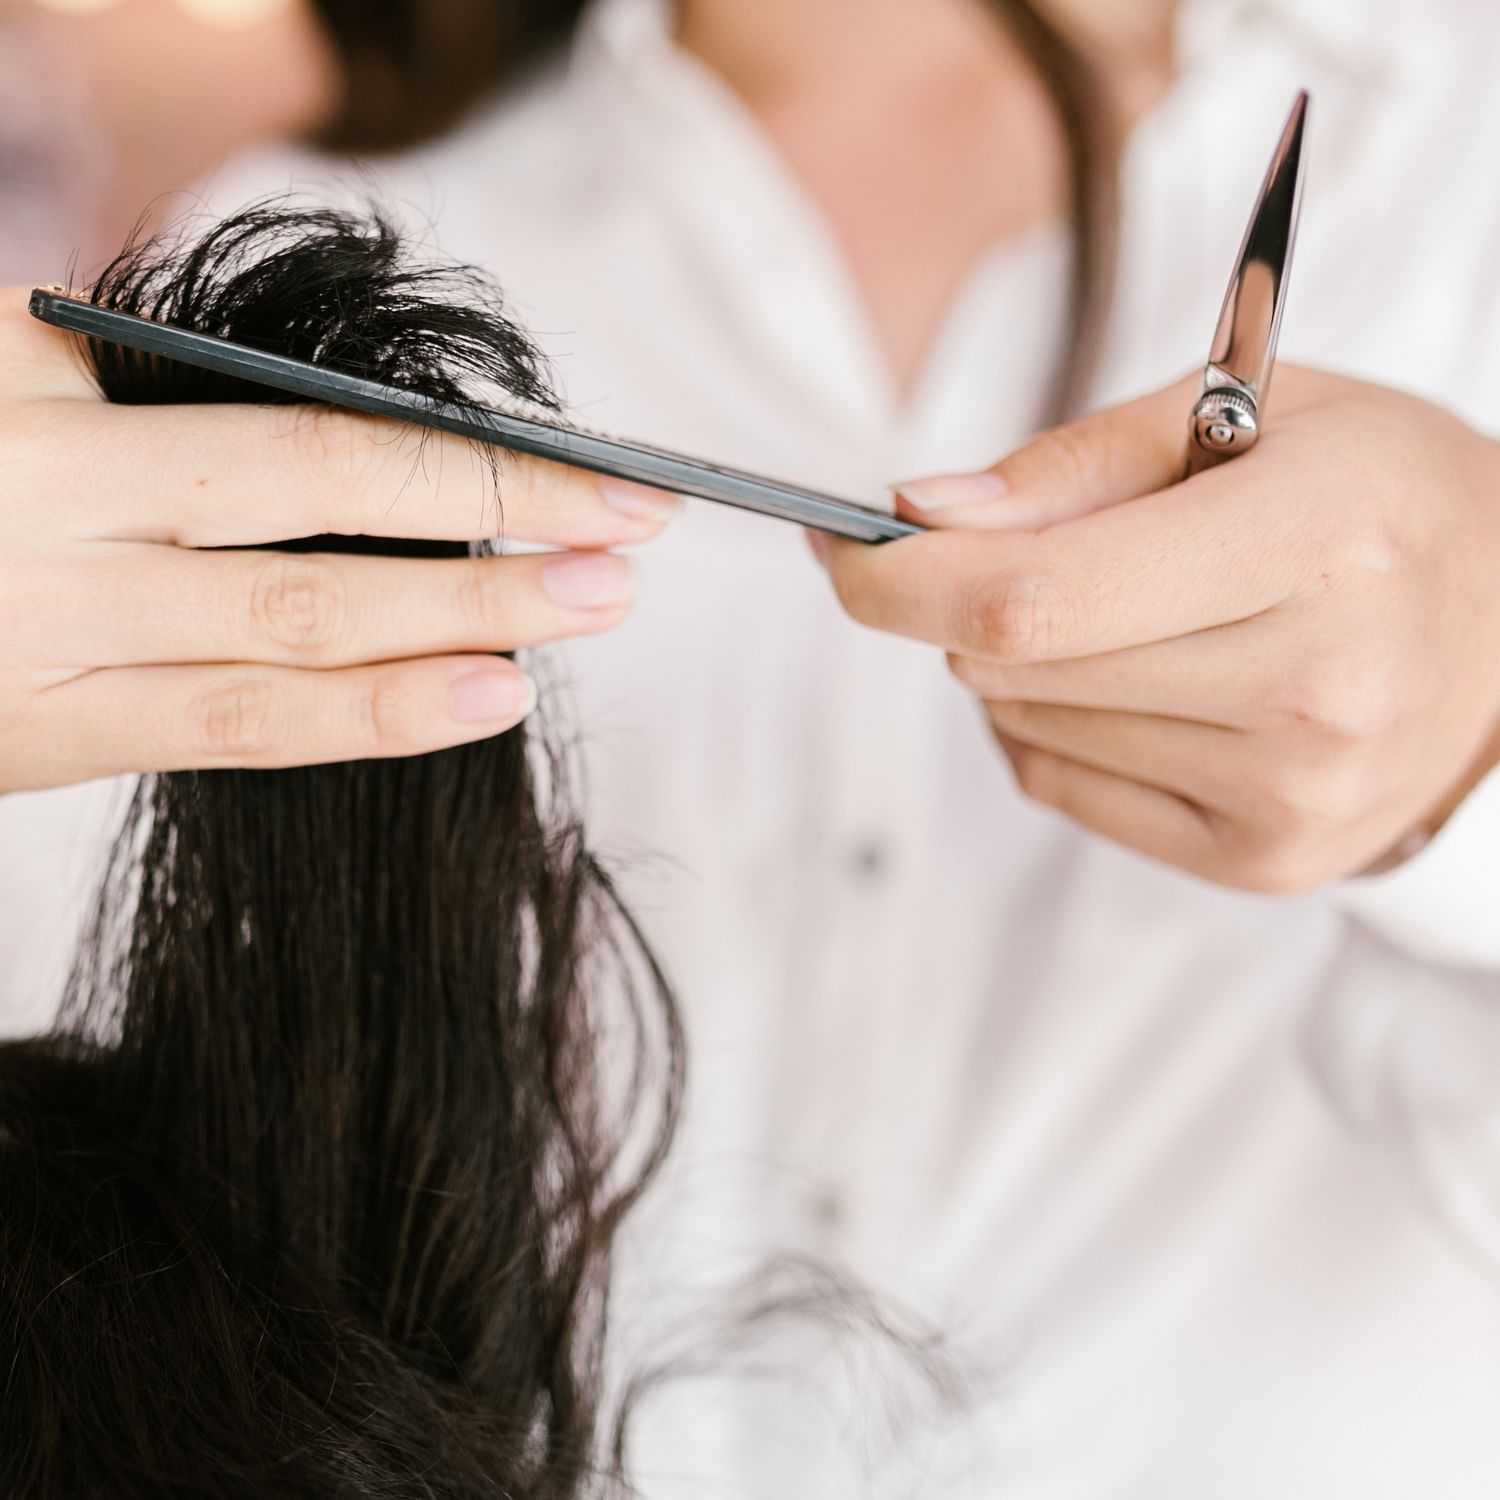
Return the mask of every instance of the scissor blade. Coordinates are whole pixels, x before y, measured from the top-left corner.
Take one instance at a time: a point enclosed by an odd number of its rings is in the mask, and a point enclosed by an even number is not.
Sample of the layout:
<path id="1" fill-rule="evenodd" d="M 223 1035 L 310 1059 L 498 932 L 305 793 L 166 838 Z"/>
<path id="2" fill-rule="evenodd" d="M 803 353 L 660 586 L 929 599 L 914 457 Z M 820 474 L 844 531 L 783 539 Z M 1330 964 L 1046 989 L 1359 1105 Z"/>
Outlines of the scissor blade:
<path id="1" fill-rule="evenodd" d="M 1298 96 L 1273 157 L 1243 242 L 1239 260 L 1227 293 L 1210 358 L 1207 385 L 1234 384 L 1245 389 L 1262 404 L 1269 384 L 1284 306 L 1288 273 L 1300 215 L 1305 160 L 1303 149 L 1310 97 L 1304 90 Z"/>

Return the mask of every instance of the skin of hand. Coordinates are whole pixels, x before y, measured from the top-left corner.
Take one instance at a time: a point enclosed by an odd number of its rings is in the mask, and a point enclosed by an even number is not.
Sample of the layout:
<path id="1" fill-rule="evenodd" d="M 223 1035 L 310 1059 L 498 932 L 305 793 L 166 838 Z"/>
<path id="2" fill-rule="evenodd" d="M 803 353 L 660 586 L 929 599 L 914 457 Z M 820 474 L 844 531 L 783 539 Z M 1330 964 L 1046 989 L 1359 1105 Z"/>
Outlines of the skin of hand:
<path id="1" fill-rule="evenodd" d="M 377 419 L 310 406 L 116 406 L 103 401 L 85 376 L 65 335 L 29 317 L 24 290 L 0 291 L 0 795 L 128 772 L 295 765 L 426 753 L 502 732 L 525 718 L 537 696 L 528 676 L 494 653 L 607 630 L 626 617 L 633 595 L 632 562 L 605 549 L 653 538 L 677 509 L 674 498 L 521 456 L 503 456 L 499 480 L 506 538 L 565 550 L 499 558 L 411 559 L 203 549 L 249 547 L 326 533 L 456 540 L 494 534 L 499 527 L 491 475 L 463 441 Z"/>
<path id="2" fill-rule="evenodd" d="M 986 473 L 924 480 L 898 487 L 899 508 L 934 532 L 878 547 L 818 538 L 815 548 L 855 620 L 945 648 L 954 676 L 979 699 L 1024 793 L 1106 837 L 1218 884 L 1288 894 L 1392 865 L 1434 833 L 1500 757 L 1500 446 L 1423 400 L 1332 374 L 1282 367 L 1265 435 L 1248 454 L 1184 481 L 1188 413 L 1200 387 L 1195 379 L 1043 435 Z"/>

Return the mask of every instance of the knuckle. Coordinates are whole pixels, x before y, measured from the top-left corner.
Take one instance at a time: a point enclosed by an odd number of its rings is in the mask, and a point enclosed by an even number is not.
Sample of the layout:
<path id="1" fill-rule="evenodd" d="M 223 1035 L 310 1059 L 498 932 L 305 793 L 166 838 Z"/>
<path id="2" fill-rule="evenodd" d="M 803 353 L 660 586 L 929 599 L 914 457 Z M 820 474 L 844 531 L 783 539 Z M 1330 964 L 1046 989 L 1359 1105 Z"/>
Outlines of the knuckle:
<path id="1" fill-rule="evenodd" d="M 1390 728 L 1396 715 L 1396 703 L 1392 674 L 1383 662 L 1342 661 L 1305 674 L 1293 685 L 1287 716 L 1297 728 L 1338 744 L 1354 744 L 1374 738 Z"/>
<path id="2" fill-rule="evenodd" d="M 1101 434 L 1087 430 L 1080 423 L 1070 423 L 1052 429 L 1038 437 L 1030 447 L 1029 458 L 1038 470 L 1046 474 L 1049 487 L 1070 494 L 1084 491 L 1088 486 L 1097 462 L 1097 448 Z"/>
<path id="3" fill-rule="evenodd" d="M 1336 532 L 1330 551 L 1332 567 L 1324 570 L 1322 579 L 1326 587 L 1336 578 L 1348 583 L 1363 578 L 1379 578 L 1393 573 L 1400 565 L 1405 544 L 1387 499 L 1377 482 L 1359 487 L 1346 499 L 1335 520 Z"/>
<path id="4" fill-rule="evenodd" d="M 1019 699 L 997 699 L 987 705 L 993 721 L 1009 735 L 1029 740 L 1036 730 L 1038 718 L 1043 710 L 1040 705 L 1035 705 Z"/>
<path id="5" fill-rule="evenodd" d="M 1055 592 L 1037 577 L 1022 575 L 983 579 L 960 594 L 957 603 L 958 618 L 955 624 L 957 638 L 988 658 L 1004 663 L 1018 664 L 1044 659 L 1059 632 L 1060 612 Z"/>
<path id="6" fill-rule="evenodd" d="M 1264 762 L 1255 770 L 1255 783 L 1264 802 L 1275 815 L 1275 824 L 1279 834 L 1298 824 L 1307 811 L 1310 800 L 1306 770 L 1302 763 L 1284 755 L 1275 755 Z"/>
<path id="7" fill-rule="evenodd" d="M 292 432 L 300 475 L 313 494 L 343 497 L 344 505 L 324 505 L 332 517 L 321 529 L 337 532 L 361 531 L 360 525 L 340 524 L 336 517 L 383 509 L 395 499 L 395 484 L 381 481 L 387 468 L 392 444 L 399 441 L 399 436 L 383 432 L 377 420 L 361 413 L 311 405 L 297 408 Z"/>
<path id="8" fill-rule="evenodd" d="M 1055 806 L 1058 792 L 1058 781 L 1055 772 L 1056 762 L 1050 755 L 1026 746 L 1012 744 L 1008 751 L 1017 784 L 1023 794 L 1030 800 L 1044 805 Z"/>
<path id="9" fill-rule="evenodd" d="M 841 606 L 850 618 L 861 624 L 874 624 L 878 618 L 879 594 L 874 580 L 859 563 L 864 562 L 861 557 L 853 566 L 841 567 L 835 562 L 829 569 L 829 575 Z"/>
<path id="10" fill-rule="evenodd" d="M 271 684 L 262 678 L 243 678 L 215 686 L 197 695 L 188 706 L 191 746 L 208 761 L 235 764 L 262 764 L 271 760 L 276 748 L 274 696 Z"/>
<path id="11" fill-rule="evenodd" d="M 340 571 L 329 563 L 298 555 L 278 554 L 265 561 L 256 571 L 251 590 L 249 608 L 252 640 L 315 657 L 337 644 L 342 637 L 348 616 L 347 594 Z"/>
<path id="12" fill-rule="evenodd" d="M 412 747 L 411 719 L 400 675 L 396 673 L 380 673 L 371 679 L 357 696 L 356 703 L 359 717 L 360 737 L 368 749 L 380 753 L 392 753 Z"/>
<path id="13" fill-rule="evenodd" d="M 1261 772 L 1262 791 L 1278 816 L 1278 825 L 1284 829 L 1331 822 L 1344 822 L 1364 809 L 1366 782 L 1363 766 L 1350 757 L 1329 757 L 1311 765 L 1280 759 Z"/>
<path id="14" fill-rule="evenodd" d="M 571 476 L 565 471 L 547 469 L 519 454 L 503 453 L 495 477 L 498 502 L 502 509 L 512 506 L 526 513 L 550 498 L 561 498 L 565 488 L 571 484 Z"/>
<path id="15" fill-rule="evenodd" d="M 1233 883 L 1248 891 L 1262 895 L 1283 896 L 1301 894 L 1313 886 L 1310 863 L 1291 842 L 1267 845 L 1242 855 L 1232 870 Z"/>
<path id="16" fill-rule="evenodd" d="M 357 416 L 341 410 L 314 405 L 298 407 L 292 415 L 291 435 L 299 458 L 316 479 L 323 480 L 348 476 L 358 465 L 361 448 L 355 437 L 364 431 Z"/>
<path id="17" fill-rule="evenodd" d="M 478 641 L 493 642 L 500 641 L 507 631 L 506 595 L 495 561 L 480 557 L 459 560 L 455 570 L 457 596 L 456 605 L 458 617 L 466 632 Z"/>
<path id="18" fill-rule="evenodd" d="M 1223 883 L 1261 895 L 1308 895 L 1339 875 L 1334 856 L 1337 840 L 1331 840 L 1328 829 L 1308 826 L 1288 831 L 1260 823 L 1241 823 L 1223 828 L 1217 840 L 1224 859 Z"/>
<path id="19" fill-rule="evenodd" d="M 999 684 L 999 674 L 993 666 L 976 657 L 954 652 L 947 654 L 947 665 L 950 673 L 958 683 L 981 696 L 995 691 Z"/>
<path id="20" fill-rule="evenodd" d="M 1369 792 L 1369 779 L 1364 764 L 1353 758 L 1340 758 L 1327 763 L 1312 773 L 1305 781 L 1303 793 L 1305 811 L 1325 823 L 1346 824 L 1367 810 Z"/>

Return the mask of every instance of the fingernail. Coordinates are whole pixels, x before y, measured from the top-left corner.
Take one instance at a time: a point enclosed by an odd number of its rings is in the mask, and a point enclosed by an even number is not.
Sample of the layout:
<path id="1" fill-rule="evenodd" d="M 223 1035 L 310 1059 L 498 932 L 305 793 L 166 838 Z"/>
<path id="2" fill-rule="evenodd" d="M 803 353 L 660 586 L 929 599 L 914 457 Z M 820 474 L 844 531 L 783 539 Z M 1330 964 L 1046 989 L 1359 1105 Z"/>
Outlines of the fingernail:
<path id="1" fill-rule="evenodd" d="M 605 552 L 564 555 L 546 564 L 542 571 L 543 588 L 553 602 L 569 609 L 596 609 L 616 607 L 630 602 L 634 592 L 632 563 L 626 558 Z"/>
<path id="2" fill-rule="evenodd" d="M 458 677 L 450 686 L 450 714 L 454 721 L 465 724 L 517 722 L 532 711 L 537 701 L 537 689 L 532 679 L 513 669 L 505 671 L 483 669 Z"/>
<path id="3" fill-rule="evenodd" d="M 1005 480 L 995 472 L 983 472 L 976 474 L 941 476 L 906 482 L 895 487 L 895 492 L 917 509 L 927 511 L 954 509 L 992 503 L 1007 497 L 1009 490 Z"/>
<path id="4" fill-rule="evenodd" d="M 670 519 L 680 509 L 681 499 L 675 494 L 626 481 L 609 479 L 601 481 L 599 488 L 601 496 L 607 506 L 633 519 L 660 522 Z"/>
<path id="5" fill-rule="evenodd" d="M 810 529 L 805 533 L 810 548 L 819 564 L 826 567 L 829 553 L 829 539 L 824 533 Z"/>

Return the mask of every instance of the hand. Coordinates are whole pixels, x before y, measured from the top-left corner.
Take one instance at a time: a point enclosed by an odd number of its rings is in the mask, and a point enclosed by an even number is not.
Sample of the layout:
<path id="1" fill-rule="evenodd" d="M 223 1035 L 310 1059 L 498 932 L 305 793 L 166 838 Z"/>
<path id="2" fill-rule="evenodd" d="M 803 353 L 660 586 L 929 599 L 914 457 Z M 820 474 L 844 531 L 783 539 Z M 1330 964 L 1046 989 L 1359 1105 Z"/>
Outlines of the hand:
<path id="1" fill-rule="evenodd" d="M 109 406 L 86 381 L 66 337 L 28 317 L 24 292 L 5 291 L 0 301 L 0 792 L 47 787 L 118 773 L 216 767 L 273 767 L 426 753 L 509 729 L 528 713 L 536 693 L 521 670 L 489 654 L 611 628 L 629 611 L 631 563 L 601 549 L 654 537 L 676 508 L 671 498 L 520 456 L 505 458 L 500 481 L 507 538 L 582 550 L 501 558 L 428 560 L 197 549 L 250 546 L 327 533 L 462 540 L 494 530 L 492 478 L 461 440 L 432 433 L 421 464 L 409 433 L 393 423 L 317 407 Z"/>
<path id="2" fill-rule="evenodd" d="M 985 475 L 943 478 L 901 487 L 903 509 L 938 530 L 879 548 L 839 542 L 819 547 L 846 609 L 860 622 L 946 647 L 953 672 L 980 700 L 1025 792 L 1107 837 L 1223 885 L 1278 892 L 1302 891 L 1389 862 L 1430 836 L 1500 757 L 1500 449 L 1431 404 L 1346 378 L 1282 367 L 1265 436 L 1250 454 L 1182 483 L 1188 412 L 1199 387 L 1185 383 L 1041 437 Z"/>

